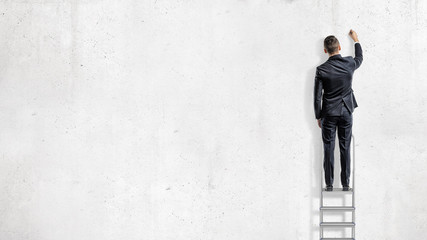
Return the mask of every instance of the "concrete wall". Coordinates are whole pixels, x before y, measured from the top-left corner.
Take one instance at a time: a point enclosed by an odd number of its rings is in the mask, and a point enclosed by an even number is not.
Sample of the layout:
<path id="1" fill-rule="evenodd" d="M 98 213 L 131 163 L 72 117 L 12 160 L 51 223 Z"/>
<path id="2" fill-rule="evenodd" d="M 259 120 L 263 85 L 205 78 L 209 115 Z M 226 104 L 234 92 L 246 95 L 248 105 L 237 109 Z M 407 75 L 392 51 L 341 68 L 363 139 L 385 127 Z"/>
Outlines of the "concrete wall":
<path id="1" fill-rule="evenodd" d="M 358 239 L 424 239 L 427 231 L 427 154 L 426 150 L 427 134 L 427 71 L 427 1 L 329 1 L 278 0 L 214 1 L 152 0 L 148 1 L 4 0 L 0 5 L 0 239 L 69 240 L 97 239 L 158 240 L 259 240 L 318 239 L 320 172 L 322 153 L 320 131 L 315 122 L 312 98 L 315 67 L 327 59 L 322 47 L 322 39 L 332 33 L 341 40 L 342 55 L 354 55 L 353 45 L 347 34 L 350 28 L 357 30 L 364 53 L 364 63 L 355 73 L 353 89 L 359 105 L 354 114 L 354 132 L 356 147 L 356 232 Z"/>

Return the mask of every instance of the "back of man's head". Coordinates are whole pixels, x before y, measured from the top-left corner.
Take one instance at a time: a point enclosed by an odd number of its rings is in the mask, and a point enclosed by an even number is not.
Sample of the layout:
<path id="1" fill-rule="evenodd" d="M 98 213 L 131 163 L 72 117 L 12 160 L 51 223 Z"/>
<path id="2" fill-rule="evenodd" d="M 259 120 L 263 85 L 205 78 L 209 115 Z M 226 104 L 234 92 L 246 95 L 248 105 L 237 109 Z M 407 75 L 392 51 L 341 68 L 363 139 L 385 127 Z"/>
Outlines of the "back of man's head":
<path id="1" fill-rule="evenodd" d="M 329 54 L 334 54 L 332 53 L 338 52 L 339 48 L 339 42 L 337 38 L 335 36 L 331 35 L 329 36 L 327 36 L 324 40 L 324 48 L 326 49 Z"/>

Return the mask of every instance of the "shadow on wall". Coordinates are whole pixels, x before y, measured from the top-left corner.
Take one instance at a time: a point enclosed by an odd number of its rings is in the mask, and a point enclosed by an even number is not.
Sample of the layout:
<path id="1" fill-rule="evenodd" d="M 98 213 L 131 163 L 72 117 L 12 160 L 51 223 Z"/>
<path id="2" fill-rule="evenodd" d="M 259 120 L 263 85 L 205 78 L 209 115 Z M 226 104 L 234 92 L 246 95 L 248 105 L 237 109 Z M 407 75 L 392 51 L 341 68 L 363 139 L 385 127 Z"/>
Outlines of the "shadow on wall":
<path id="1" fill-rule="evenodd" d="M 314 98 L 313 94 L 314 90 L 314 82 L 316 67 L 326 61 L 329 57 L 323 51 L 323 38 L 319 38 L 316 42 L 315 52 L 312 56 L 319 56 L 319 62 L 308 70 L 306 82 L 305 93 L 307 123 L 311 133 L 311 144 L 307 150 L 311 153 L 312 161 L 312 170 L 310 173 L 310 199 L 313 200 L 309 202 L 310 216 L 309 232 L 311 236 L 310 239 L 318 239 L 319 225 L 319 207 L 318 209 L 320 198 L 320 183 L 323 177 L 320 170 L 322 168 L 323 154 L 323 148 L 321 138 L 321 129 L 318 127 L 314 112 Z"/>

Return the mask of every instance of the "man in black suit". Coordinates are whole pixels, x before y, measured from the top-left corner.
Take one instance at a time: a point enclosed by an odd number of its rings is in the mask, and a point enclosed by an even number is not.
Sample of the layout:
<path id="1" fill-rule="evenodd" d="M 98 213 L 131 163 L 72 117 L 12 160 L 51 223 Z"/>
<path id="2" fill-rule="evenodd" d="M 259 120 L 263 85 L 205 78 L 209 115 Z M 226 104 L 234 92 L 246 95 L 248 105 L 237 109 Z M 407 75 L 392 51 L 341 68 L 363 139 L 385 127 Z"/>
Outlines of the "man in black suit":
<path id="1" fill-rule="evenodd" d="M 350 146 L 351 140 L 353 119 L 352 114 L 355 108 L 358 106 L 352 90 L 352 79 L 354 71 L 360 66 L 363 60 L 362 50 L 356 31 L 350 30 L 349 34 L 355 43 L 355 57 L 348 56 L 343 58 L 339 53 L 341 49 L 338 39 L 332 35 L 325 38 L 324 43 L 324 51 L 329 54 L 328 60 L 316 68 L 315 82 L 314 87 L 314 106 L 315 116 L 322 131 L 322 138 L 324 146 L 324 163 L 326 190 L 333 191 L 334 171 L 334 151 L 336 130 L 338 127 L 338 134 L 340 151 L 341 173 L 341 182 L 344 191 L 349 191 L 350 167 Z"/>

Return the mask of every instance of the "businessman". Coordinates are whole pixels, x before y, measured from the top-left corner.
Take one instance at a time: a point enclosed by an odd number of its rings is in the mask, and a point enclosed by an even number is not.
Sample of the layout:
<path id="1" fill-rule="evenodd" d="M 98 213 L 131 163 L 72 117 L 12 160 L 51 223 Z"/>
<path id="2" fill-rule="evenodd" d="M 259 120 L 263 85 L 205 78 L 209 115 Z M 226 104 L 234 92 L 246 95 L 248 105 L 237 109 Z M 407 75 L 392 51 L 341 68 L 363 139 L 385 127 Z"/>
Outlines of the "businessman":
<path id="1" fill-rule="evenodd" d="M 355 108 L 358 107 L 352 88 L 352 80 L 354 71 L 359 68 L 363 60 L 362 50 L 356 31 L 350 30 L 349 35 L 354 40 L 355 53 L 355 57 L 348 56 L 344 57 L 340 55 L 341 46 L 337 38 L 331 35 L 324 38 L 324 51 L 329 54 L 328 60 L 316 68 L 314 88 L 314 106 L 315 116 L 322 131 L 322 136 L 324 152 L 324 160 L 323 164 L 325 175 L 326 191 L 332 191 L 334 178 L 334 151 L 336 131 L 338 128 L 338 135 L 340 152 L 341 174 L 341 183 L 344 191 L 349 191 L 350 169 L 350 148 L 353 120 L 352 114 Z"/>

